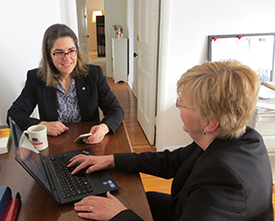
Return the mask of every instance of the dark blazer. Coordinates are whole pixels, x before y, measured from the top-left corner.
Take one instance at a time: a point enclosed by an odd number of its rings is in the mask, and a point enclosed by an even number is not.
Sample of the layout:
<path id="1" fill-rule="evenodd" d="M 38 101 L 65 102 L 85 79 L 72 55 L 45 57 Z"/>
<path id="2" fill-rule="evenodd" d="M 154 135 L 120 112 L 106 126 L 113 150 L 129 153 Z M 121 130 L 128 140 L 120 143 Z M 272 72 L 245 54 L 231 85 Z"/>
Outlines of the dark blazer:
<path id="1" fill-rule="evenodd" d="M 85 77 L 75 79 L 76 85 L 77 95 L 82 121 L 93 121 L 100 122 L 98 107 L 102 110 L 105 117 L 101 121 L 110 127 L 110 133 L 114 133 L 117 128 L 121 123 L 124 117 L 124 112 L 115 96 L 110 89 L 100 67 L 93 65 L 88 65 L 89 69 L 89 74 Z M 40 123 L 42 121 L 58 121 L 57 106 L 57 97 L 56 88 L 47 86 L 45 84 L 37 75 L 37 69 L 28 71 L 27 76 L 26 84 L 18 98 L 13 103 L 11 107 L 8 111 L 7 122 L 8 123 L 8 117 L 10 117 L 24 130 L 28 128 L 29 126 Z M 38 104 L 40 119 L 32 118 L 30 116 L 36 106 Z"/>
<path id="2" fill-rule="evenodd" d="M 149 152 L 138 154 L 133 153 L 127 154 L 115 154 L 115 164 L 117 168 L 130 173 L 137 172 L 141 172 L 165 178 L 174 178 L 171 191 L 172 203 L 170 208 L 174 217 L 170 220 L 195 221 L 237 221 L 241 220 L 258 221 L 263 221 L 268 219 L 268 215 L 273 221 L 272 192 L 272 177 L 271 168 L 267 151 L 261 136 L 254 129 L 247 127 L 246 133 L 237 139 L 215 139 L 205 151 L 204 151 L 194 142 L 184 148 L 180 148 L 171 152 L 167 150 L 160 152 L 153 153 Z M 125 210 L 117 215 L 111 220 L 142 220 L 132 210 Z"/>

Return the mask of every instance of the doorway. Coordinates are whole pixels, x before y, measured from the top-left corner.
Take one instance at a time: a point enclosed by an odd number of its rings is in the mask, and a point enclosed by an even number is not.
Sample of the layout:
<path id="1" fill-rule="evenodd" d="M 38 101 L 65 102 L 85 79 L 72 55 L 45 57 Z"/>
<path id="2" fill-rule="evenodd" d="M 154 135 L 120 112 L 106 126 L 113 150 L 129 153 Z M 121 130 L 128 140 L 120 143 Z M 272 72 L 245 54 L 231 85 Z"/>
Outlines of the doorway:
<path id="1" fill-rule="evenodd" d="M 104 4 L 104 0 L 86 0 L 87 20 L 87 33 L 89 37 L 88 38 L 89 63 L 92 64 L 99 65 L 102 69 L 104 76 L 106 76 L 106 57 L 98 57 L 97 42 L 97 32 L 96 21 L 94 18 L 95 15 L 105 15 Z"/>
<path id="2" fill-rule="evenodd" d="M 87 18 L 88 16 L 87 23 L 87 33 L 89 37 L 88 36 L 89 50 L 89 56 L 95 57 L 96 55 L 97 57 L 97 32 L 96 21 L 93 17 L 93 16 L 98 15 L 105 15 L 104 4 L 104 0 L 86 0 Z"/>
<path id="3" fill-rule="evenodd" d="M 104 0 L 105 22 L 106 50 L 106 77 L 113 77 L 112 70 L 112 46 L 111 39 L 116 36 L 112 27 L 113 24 L 119 24 L 123 26 L 124 36 L 129 39 L 129 68 L 128 83 L 139 101 L 139 121 L 149 141 L 153 145 L 155 141 L 156 92 L 157 76 L 158 41 L 159 0 L 147 0 L 143 1 L 137 0 L 132 1 L 126 0 Z M 136 19 L 139 20 L 139 28 L 133 27 Z M 138 59 L 134 59 L 133 55 L 136 50 L 139 54 Z M 86 0 L 92 4 L 98 0 Z M 136 44 L 136 40 L 139 36 L 140 41 Z M 135 6 L 138 5 L 139 10 L 137 12 Z M 134 62 L 138 69 L 134 68 Z M 128 21 L 130 17 L 133 21 Z M 141 31 L 136 34 L 136 30 Z M 144 86 L 144 81 L 146 81 L 146 86 Z M 150 82 L 147 77 L 148 75 L 150 79 Z M 147 58 L 151 57 L 150 60 Z"/>

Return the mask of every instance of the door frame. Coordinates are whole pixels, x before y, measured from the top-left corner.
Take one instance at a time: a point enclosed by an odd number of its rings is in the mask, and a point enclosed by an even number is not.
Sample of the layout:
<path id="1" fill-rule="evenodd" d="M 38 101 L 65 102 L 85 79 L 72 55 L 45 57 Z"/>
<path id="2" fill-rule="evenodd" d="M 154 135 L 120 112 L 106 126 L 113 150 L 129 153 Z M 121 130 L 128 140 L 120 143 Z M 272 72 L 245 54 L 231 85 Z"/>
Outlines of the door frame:
<path id="1" fill-rule="evenodd" d="M 87 15 L 86 0 L 76 0 L 77 18 L 78 30 L 78 34 L 79 46 L 82 52 L 85 53 L 89 58 L 89 51 L 88 40 L 87 21 Z"/>
<path id="2" fill-rule="evenodd" d="M 147 7 L 153 6 L 153 12 L 149 15 L 153 15 L 153 19 L 157 17 L 157 20 L 152 22 L 154 26 L 157 31 L 154 41 L 156 45 L 154 45 L 152 55 L 154 55 L 153 60 L 154 65 L 153 68 L 153 80 L 151 81 L 153 85 L 149 85 L 153 88 L 154 93 L 152 97 L 150 97 L 150 101 L 148 100 L 146 104 L 140 105 L 139 101 L 146 100 L 146 96 L 141 93 L 141 86 L 139 80 L 141 76 L 139 72 L 139 65 L 140 55 L 136 58 L 131 57 L 134 59 L 134 78 L 137 84 L 137 101 L 138 99 L 137 109 L 138 121 L 144 132 L 150 144 L 150 145 L 154 145 L 156 141 L 156 128 L 157 108 L 158 74 L 159 54 L 158 56 L 159 50 L 159 46 L 160 24 L 160 12 L 161 4 L 160 6 L 161 0 L 155 0 L 156 5 L 151 5 Z M 134 35 L 134 51 L 139 55 L 139 46 L 138 39 L 139 31 L 138 22 L 135 22 Z M 135 21 L 139 21 L 139 15 L 142 19 L 142 13 L 138 14 L 139 10 L 139 6 L 138 1 L 135 1 L 135 16 Z M 152 105 L 148 108 L 146 108 L 146 105 Z M 146 37 L 142 35 L 142 37 L 143 39 Z M 147 11 L 146 9 L 142 11 Z"/>

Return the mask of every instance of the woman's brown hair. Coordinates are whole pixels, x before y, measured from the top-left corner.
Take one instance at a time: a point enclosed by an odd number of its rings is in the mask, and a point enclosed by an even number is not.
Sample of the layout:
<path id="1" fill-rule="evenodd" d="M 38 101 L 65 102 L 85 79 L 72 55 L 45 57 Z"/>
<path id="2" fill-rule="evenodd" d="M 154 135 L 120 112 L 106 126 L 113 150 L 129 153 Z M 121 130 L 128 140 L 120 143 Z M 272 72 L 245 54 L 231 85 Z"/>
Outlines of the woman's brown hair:
<path id="1" fill-rule="evenodd" d="M 58 82 L 59 77 L 59 73 L 52 61 L 51 56 L 51 50 L 55 42 L 58 38 L 65 37 L 70 37 L 73 39 L 77 52 L 77 62 L 75 67 L 72 73 L 72 78 L 78 78 L 86 76 L 88 73 L 88 68 L 85 64 L 82 54 L 79 47 L 77 37 L 73 31 L 67 26 L 63 24 L 54 24 L 47 29 L 44 34 L 42 46 L 42 57 L 38 71 L 38 75 L 46 84 L 48 86 L 56 87 Z"/>

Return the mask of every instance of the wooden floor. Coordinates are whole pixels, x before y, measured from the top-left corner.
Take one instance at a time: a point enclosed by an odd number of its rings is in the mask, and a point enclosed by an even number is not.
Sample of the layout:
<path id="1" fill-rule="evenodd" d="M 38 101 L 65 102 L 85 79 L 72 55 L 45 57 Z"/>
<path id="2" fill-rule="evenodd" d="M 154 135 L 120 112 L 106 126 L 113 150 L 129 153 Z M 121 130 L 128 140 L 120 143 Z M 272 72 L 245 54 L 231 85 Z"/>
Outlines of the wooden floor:
<path id="1" fill-rule="evenodd" d="M 148 142 L 145 135 L 142 130 L 137 120 L 137 100 L 127 83 L 119 83 L 115 84 L 112 78 L 107 78 L 107 81 L 111 89 L 114 93 L 119 101 L 125 113 L 124 121 L 126 125 L 127 130 L 129 134 L 130 141 L 134 152 L 139 153 L 145 151 L 156 151 L 155 146 L 151 146 Z M 140 173 L 145 191 L 155 191 L 167 193 L 170 193 L 172 179 L 168 180 L 163 179 L 156 177 Z M 273 185 L 273 207 L 275 204 L 275 188 Z M 274 209 L 275 212 L 275 206 Z"/>
<path id="2" fill-rule="evenodd" d="M 134 152 L 138 153 L 146 151 L 150 151 L 154 152 L 156 151 L 155 146 L 150 145 L 137 120 L 137 100 L 127 83 L 114 83 L 112 78 L 107 78 L 107 81 L 111 89 L 116 96 L 120 103 L 124 111 L 125 115 L 124 120 L 129 136 L 132 147 Z M 170 193 L 170 191 L 172 180 L 168 180 L 140 173 L 143 183 L 145 191 L 157 191 L 159 192 Z"/>

